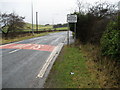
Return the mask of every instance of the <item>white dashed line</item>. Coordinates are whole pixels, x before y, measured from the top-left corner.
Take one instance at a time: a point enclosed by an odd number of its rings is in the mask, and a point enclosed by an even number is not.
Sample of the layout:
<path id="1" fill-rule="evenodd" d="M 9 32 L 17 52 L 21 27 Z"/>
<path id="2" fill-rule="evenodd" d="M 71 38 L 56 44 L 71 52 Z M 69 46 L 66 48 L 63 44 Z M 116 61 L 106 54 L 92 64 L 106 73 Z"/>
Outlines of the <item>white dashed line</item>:
<path id="1" fill-rule="evenodd" d="M 9 54 L 16 52 L 20 50 L 21 49 L 18 49 L 14 50 L 8 53 L 11 53 Z"/>

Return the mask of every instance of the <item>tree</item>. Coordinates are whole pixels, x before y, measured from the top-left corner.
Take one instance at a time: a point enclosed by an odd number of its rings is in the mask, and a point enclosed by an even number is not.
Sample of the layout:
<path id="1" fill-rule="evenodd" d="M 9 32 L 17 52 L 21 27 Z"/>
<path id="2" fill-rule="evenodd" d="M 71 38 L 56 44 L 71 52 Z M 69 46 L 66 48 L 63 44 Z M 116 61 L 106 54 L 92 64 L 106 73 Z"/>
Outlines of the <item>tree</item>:
<path id="1" fill-rule="evenodd" d="M 9 32 L 16 32 L 24 27 L 25 23 L 23 19 L 24 19 L 26 18 L 18 15 L 17 15 L 14 13 L 7 14 L 5 13 L 1 14 L 3 13 L 0 13 L 0 23 L 1 25 L 0 24 L 1 28 L 2 33 L 6 36 L 4 37 L 7 37 Z"/>
<path id="2" fill-rule="evenodd" d="M 117 14 L 117 10 L 116 9 L 117 5 L 113 4 L 110 4 L 106 2 L 100 3 L 101 2 L 96 2 L 95 5 L 90 7 L 88 13 L 90 13 L 97 17 L 101 19 L 101 18 L 108 17 L 110 18 L 116 15 Z"/>
<path id="3" fill-rule="evenodd" d="M 79 12 L 76 12 L 72 13 L 77 15 L 76 31 L 76 38 L 80 40 L 80 41 L 84 43 L 88 43 L 89 42 L 94 44 L 98 44 L 100 43 L 100 39 L 102 35 L 105 30 L 107 25 L 110 22 L 108 21 L 112 18 L 113 20 L 116 14 L 117 16 L 117 12 L 116 5 L 104 2 L 102 3 L 103 2 L 98 2 L 93 5 L 86 4 L 84 4 L 78 0 L 77 0 L 78 4 Z M 74 32 L 74 25 L 70 24 L 70 30 Z M 88 5 L 88 10 L 85 8 L 83 8 L 87 6 Z"/>

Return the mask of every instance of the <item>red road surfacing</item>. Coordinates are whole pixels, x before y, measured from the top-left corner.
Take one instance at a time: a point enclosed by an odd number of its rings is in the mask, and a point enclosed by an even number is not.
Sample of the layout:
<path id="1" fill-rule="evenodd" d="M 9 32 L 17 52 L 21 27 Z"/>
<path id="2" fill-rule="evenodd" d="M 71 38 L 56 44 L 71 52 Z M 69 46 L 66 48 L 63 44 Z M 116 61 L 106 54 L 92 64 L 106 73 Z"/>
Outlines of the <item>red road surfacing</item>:
<path id="1" fill-rule="evenodd" d="M 0 49 L 26 49 L 35 50 L 46 51 L 50 51 L 48 52 L 54 51 L 52 50 L 56 47 L 54 46 L 48 45 L 34 44 L 10 44 L 1 46 L 0 45 Z"/>

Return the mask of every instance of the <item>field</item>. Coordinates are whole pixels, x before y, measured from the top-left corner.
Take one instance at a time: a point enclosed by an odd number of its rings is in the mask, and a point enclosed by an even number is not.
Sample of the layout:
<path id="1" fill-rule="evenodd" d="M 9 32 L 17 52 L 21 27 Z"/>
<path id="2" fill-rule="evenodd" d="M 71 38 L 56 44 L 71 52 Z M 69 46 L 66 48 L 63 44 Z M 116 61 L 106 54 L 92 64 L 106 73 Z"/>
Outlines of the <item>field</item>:
<path id="1" fill-rule="evenodd" d="M 47 29 L 46 30 L 48 29 L 52 29 L 54 27 L 51 25 L 46 26 L 44 25 L 38 25 L 38 29 L 41 30 Z M 25 28 L 26 29 L 32 29 L 32 25 L 28 23 L 26 23 Z M 36 25 L 34 23 L 33 28 L 34 29 L 36 29 Z"/>
<path id="2" fill-rule="evenodd" d="M 49 30 L 67 30 L 68 28 L 67 27 L 53 28 L 53 25 L 46 25 L 48 26 L 42 25 L 38 25 L 38 31 Z M 29 23 L 25 23 L 27 24 L 23 27 L 25 28 L 21 30 L 17 30 L 20 31 L 26 32 L 31 31 L 32 27 L 32 25 Z M 37 25 L 33 24 L 33 28 L 35 32 L 36 30 L 36 26 Z M 5 33 L 6 32 L 8 27 L 6 26 L 4 29 Z"/>
<path id="3" fill-rule="evenodd" d="M 48 26 L 42 25 L 38 25 L 38 31 L 47 30 L 67 30 L 69 28 L 65 27 L 55 28 L 53 28 L 53 25 L 46 25 Z M 28 23 L 26 23 L 25 28 L 24 32 L 25 31 L 30 31 L 31 28 L 32 30 L 32 25 Z M 35 32 L 36 30 L 36 25 L 34 23 L 33 28 Z"/>

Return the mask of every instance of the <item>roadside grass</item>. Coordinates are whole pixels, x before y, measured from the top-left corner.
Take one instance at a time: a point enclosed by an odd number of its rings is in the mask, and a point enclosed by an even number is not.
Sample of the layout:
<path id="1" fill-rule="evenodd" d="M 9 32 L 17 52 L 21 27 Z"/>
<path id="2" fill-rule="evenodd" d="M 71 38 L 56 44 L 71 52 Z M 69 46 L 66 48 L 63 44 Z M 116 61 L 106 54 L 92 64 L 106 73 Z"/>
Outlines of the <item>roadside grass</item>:
<path id="1" fill-rule="evenodd" d="M 84 53 L 84 57 L 86 57 L 87 61 L 87 65 L 89 69 L 89 73 L 90 72 L 92 73 L 92 77 L 96 77 L 98 82 L 99 82 L 100 87 L 103 88 L 120 88 L 120 68 L 119 70 L 120 63 L 118 62 L 113 61 L 115 60 L 108 58 L 110 57 L 101 56 L 100 49 L 101 48 L 97 45 L 88 44 L 84 45 L 81 44 L 79 47 L 82 51 Z"/>
<path id="2" fill-rule="evenodd" d="M 19 41 L 32 38 L 46 35 L 50 32 L 44 32 L 46 33 L 34 34 L 35 35 L 31 34 L 19 35 L 13 38 L 6 38 L 8 39 L 0 37 L 1 42 L 0 43 L 1 44 L 6 44 L 7 43 Z"/>
<path id="3" fill-rule="evenodd" d="M 64 46 L 64 47 L 57 59 L 53 66 L 44 86 L 46 88 L 98 88 L 100 87 L 97 81 L 96 82 L 96 77 L 92 77 L 90 71 L 89 73 L 88 66 L 86 64 L 87 60 L 86 59 L 82 53 L 82 51 L 78 48 L 73 45 L 69 46 Z M 73 73 L 75 74 L 71 74 L 71 72 Z"/>

